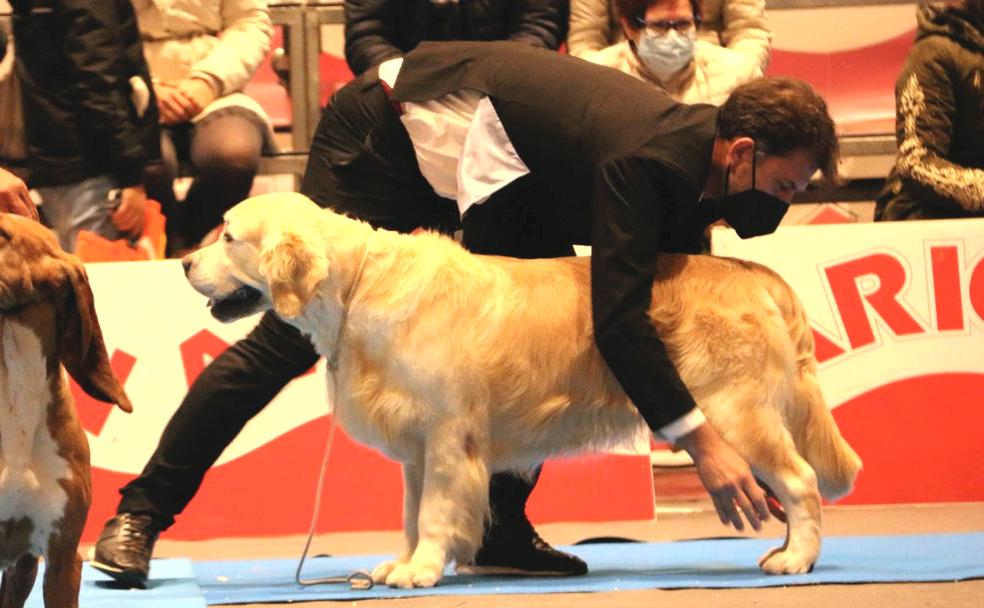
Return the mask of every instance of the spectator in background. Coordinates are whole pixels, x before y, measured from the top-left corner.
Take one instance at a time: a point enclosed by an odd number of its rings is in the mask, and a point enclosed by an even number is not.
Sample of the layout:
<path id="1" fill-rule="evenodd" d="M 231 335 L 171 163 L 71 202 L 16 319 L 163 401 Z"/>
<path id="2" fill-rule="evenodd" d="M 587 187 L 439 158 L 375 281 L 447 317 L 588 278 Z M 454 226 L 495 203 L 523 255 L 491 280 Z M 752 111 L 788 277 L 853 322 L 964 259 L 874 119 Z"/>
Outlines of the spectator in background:
<path id="1" fill-rule="evenodd" d="M 128 0 L 58 0 L 12 0 L 16 74 L 21 82 L 29 184 L 41 194 L 43 220 L 55 230 L 64 249 L 73 251 L 78 230 L 85 228 L 110 239 L 139 236 L 142 228 L 146 195 L 142 182 L 143 169 L 160 158 L 157 112 L 150 90 L 150 78 L 144 58 L 133 9 Z"/>
<path id="2" fill-rule="evenodd" d="M 624 36 L 622 41 L 599 51 L 585 53 L 581 56 L 586 60 L 613 68 L 660 87 L 676 100 L 686 103 L 709 103 L 719 106 L 738 85 L 763 75 L 762 65 L 748 60 L 745 56 L 698 38 L 697 33 L 701 20 L 698 0 L 615 0 Z"/>
<path id="3" fill-rule="evenodd" d="M 158 102 L 163 127 L 161 144 L 165 163 L 146 175 L 148 194 L 161 203 L 168 220 L 169 251 L 173 254 L 198 245 L 204 236 L 220 223 L 223 212 L 249 194 L 262 151 L 273 146 L 271 121 L 258 103 L 241 92 L 270 49 L 273 27 L 265 0 L 133 0 Z M 173 186 L 180 160 L 191 164 L 195 177 L 182 202 L 178 203 Z"/>
<path id="4" fill-rule="evenodd" d="M 918 31 L 916 40 L 896 85 L 896 124 L 898 148 L 896 162 L 876 202 L 875 221 L 984 217 L 984 116 L 981 111 L 984 102 L 984 0 L 954 0 L 946 3 L 922 3 L 917 10 Z"/>
<path id="5" fill-rule="evenodd" d="M 567 0 L 346 0 L 345 5 L 345 53 L 348 64 L 353 73 L 359 75 L 388 59 L 401 56 L 425 40 L 512 40 L 550 49 L 556 50 L 563 40 L 567 16 Z"/>
<path id="6" fill-rule="evenodd" d="M 743 72 L 755 67 L 764 72 L 769 62 L 771 34 L 765 14 L 766 0 L 703 0 L 700 9 L 701 19 L 697 35 L 698 39 L 725 48 L 734 62 L 743 62 L 747 66 Z M 571 0 L 569 31 L 567 40 L 568 50 L 572 55 L 581 57 L 588 53 L 602 50 L 623 40 L 626 34 L 618 8 L 619 0 Z M 642 5 L 647 3 L 637 2 L 631 4 Z"/>
<path id="7" fill-rule="evenodd" d="M 0 213 L 13 213 L 38 219 L 37 211 L 30 197 L 25 183 L 16 175 L 0 167 Z M 6 32 L 0 27 L 0 63 L 6 56 L 8 42 Z"/>

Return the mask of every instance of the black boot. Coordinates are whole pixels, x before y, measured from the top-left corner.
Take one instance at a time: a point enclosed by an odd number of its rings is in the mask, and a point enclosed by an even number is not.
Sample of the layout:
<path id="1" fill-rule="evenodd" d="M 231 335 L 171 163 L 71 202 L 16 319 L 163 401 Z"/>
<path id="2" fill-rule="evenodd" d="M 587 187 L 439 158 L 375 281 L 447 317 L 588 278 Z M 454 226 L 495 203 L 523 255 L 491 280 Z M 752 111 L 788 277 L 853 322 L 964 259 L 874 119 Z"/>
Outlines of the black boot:
<path id="1" fill-rule="evenodd" d="M 148 579 L 150 563 L 154 545 L 163 527 L 153 521 L 150 515 L 124 513 L 120 513 L 107 521 L 94 548 L 94 556 L 91 562 L 92 566 L 117 581 L 132 587 L 145 588 Z"/>
<path id="2" fill-rule="evenodd" d="M 588 571 L 586 563 L 578 557 L 556 550 L 541 538 L 525 515 L 525 503 L 533 488 L 540 471 L 538 467 L 531 479 L 511 473 L 500 473 L 493 476 L 490 486 L 490 500 L 492 511 L 492 521 L 486 528 L 482 543 L 472 563 L 459 568 L 459 572 L 471 574 L 501 574 L 531 576 L 565 576 L 584 575 Z"/>

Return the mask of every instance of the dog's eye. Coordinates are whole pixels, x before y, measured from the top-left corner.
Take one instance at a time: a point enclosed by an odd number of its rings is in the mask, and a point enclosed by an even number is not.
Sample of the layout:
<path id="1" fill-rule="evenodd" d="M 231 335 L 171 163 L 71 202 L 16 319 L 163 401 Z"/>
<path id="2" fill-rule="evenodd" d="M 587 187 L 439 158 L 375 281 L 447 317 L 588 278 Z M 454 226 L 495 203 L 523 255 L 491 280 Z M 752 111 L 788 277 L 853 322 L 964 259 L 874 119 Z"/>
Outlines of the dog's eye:
<path id="1" fill-rule="evenodd" d="M 223 240 L 228 243 L 230 243 L 234 241 L 233 237 L 226 231 L 224 231 L 223 234 Z"/>

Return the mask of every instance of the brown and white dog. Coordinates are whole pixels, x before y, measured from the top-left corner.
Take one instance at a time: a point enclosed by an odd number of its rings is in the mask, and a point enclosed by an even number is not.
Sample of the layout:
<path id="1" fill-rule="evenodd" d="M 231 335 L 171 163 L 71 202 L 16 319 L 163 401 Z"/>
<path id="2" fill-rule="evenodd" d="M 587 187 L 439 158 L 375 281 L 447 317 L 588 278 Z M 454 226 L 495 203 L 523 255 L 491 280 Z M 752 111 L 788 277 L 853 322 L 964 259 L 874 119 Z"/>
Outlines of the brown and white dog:
<path id="1" fill-rule="evenodd" d="M 273 194 L 246 200 L 227 212 L 222 240 L 184 259 L 188 281 L 211 300 L 213 316 L 227 321 L 270 308 L 311 337 L 318 351 L 336 365 L 334 412 L 351 435 L 403 463 L 405 490 L 404 518 L 406 547 L 399 559 L 377 566 L 372 578 L 399 587 L 432 586 L 440 579 L 448 559 L 467 564 L 479 544 L 487 509 L 490 471 L 528 468 L 549 456 L 604 447 L 631 435 L 642 421 L 593 344 L 588 259 L 519 260 L 471 254 L 450 239 L 435 234 L 401 235 L 323 210 L 299 194 Z M 769 573 L 802 573 L 812 568 L 820 549 L 821 494 L 831 499 L 848 493 L 862 462 L 840 434 L 819 390 L 811 329 L 795 293 L 774 273 L 758 264 L 708 256 L 662 256 L 649 314 L 675 365 L 710 423 L 777 495 L 789 516 L 786 543 L 764 554 L 759 565 Z"/>
<path id="2" fill-rule="evenodd" d="M 82 562 L 77 550 L 91 501 L 89 450 L 62 367 L 94 398 L 115 404 L 128 413 L 132 405 L 111 370 L 84 268 L 79 259 L 61 250 L 53 233 L 35 222 L 15 215 L 0 214 L 0 566 L 4 573 L 0 589 L 0 608 L 23 607 L 35 581 L 39 557 L 45 557 L 46 569 L 43 584 L 44 605 L 49 608 L 77 608 Z"/>

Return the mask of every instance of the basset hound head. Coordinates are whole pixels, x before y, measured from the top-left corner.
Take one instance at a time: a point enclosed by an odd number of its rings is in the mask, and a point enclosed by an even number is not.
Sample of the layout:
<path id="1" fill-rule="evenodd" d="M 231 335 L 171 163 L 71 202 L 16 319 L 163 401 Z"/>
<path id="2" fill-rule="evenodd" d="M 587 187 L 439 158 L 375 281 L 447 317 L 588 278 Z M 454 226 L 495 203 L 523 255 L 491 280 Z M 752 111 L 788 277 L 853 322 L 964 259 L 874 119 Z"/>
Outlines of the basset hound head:
<path id="1" fill-rule="evenodd" d="M 132 411 L 132 406 L 125 392 L 112 371 L 93 303 L 93 297 L 84 267 L 78 258 L 63 251 L 52 232 L 32 220 L 11 214 L 0 213 L 0 315 L 40 302 L 50 301 L 57 311 L 54 331 L 58 357 L 68 372 L 84 391 L 95 399 L 116 404 L 126 412 Z"/>

